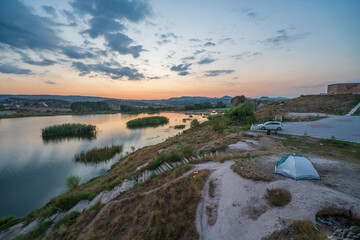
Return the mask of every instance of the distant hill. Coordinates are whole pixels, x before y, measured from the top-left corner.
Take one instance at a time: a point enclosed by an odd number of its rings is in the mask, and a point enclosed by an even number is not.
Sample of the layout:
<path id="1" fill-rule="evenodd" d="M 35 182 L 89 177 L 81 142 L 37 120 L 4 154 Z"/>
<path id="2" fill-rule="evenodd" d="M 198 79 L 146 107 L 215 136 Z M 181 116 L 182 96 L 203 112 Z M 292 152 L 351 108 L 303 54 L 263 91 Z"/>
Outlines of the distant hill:
<path id="1" fill-rule="evenodd" d="M 87 101 L 93 102 L 98 101 L 103 101 L 120 102 L 123 104 L 133 104 L 137 105 L 142 104 L 149 105 L 147 104 L 170 105 L 176 105 L 196 103 L 203 102 L 210 102 L 215 103 L 222 100 L 226 104 L 230 104 L 231 98 L 230 96 L 225 96 L 221 98 L 212 98 L 197 96 L 188 96 L 176 97 L 167 99 L 153 100 L 136 100 L 120 99 L 99 97 L 87 96 L 79 96 L 73 95 L 69 96 L 59 95 L 6 95 L 2 94 L 0 97 L 0 101 L 2 101 L 11 98 L 32 99 L 30 100 L 48 99 L 61 100 L 70 102 Z"/>
<path id="2" fill-rule="evenodd" d="M 73 96 L 53 95 L 6 95 L 0 94 L 0 101 L 5 100 L 9 98 L 13 98 L 30 99 L 48 99 L 61 100 L 71 102 L 84 101 L 88 101 L 92 102 L 97 101 L 109 100 L 113 98 L 94 97 L 90 96 Z"/>
<path id="3" fill-rule="evenodd" d="M 91 102 L 100 101 L 106 101 L 110 102 L 114 104 L 118 102 L 122 104 L 147 105 L 153 105 L 151 104 L 160 105 L 184 105 L 205 102 L 211 102 L 212 104 L 216 103 L 220 101 L 224 102 L 226 105 L 230 105 L 230 100 L 231 102 L 232 97 L 228 96 L 224 96 L 220 98 L 215 98 L 217 97 L 212 98 L 199 96 L 189 96 L 175 97 L 167 99 L 153 100 L 138 100 L 120 99 L 99 97 L 89 96 L 82 96 L 72 95 L 68 96 L 64 95 L 12 95 L 0 94 L 0 101 L 2 101 L 11 98 L 16 98 L 36 100 L 43 99 L 50 99 L 66 101 L 70 102 L 87 101 Z M 279 101 L 286 100 L 289 98 L 279 97 L 274 97 L 272 98 L 268 98 L 268 100 Z M 251 99 L 260 99 L 258 98 L 248 98 Z"/>

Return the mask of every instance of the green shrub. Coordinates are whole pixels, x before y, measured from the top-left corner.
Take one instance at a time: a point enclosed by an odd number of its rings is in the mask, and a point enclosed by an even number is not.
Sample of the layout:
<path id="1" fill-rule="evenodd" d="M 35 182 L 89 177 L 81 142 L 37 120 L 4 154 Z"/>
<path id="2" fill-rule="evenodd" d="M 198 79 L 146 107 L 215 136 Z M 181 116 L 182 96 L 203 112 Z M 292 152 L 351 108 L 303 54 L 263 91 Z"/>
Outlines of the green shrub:
<path id="1" fill-rule="evenodd" d="M 135 128 L 150 127 L 154 127 L 166 124 L 170 121 L 169 120 L 167 117 L 159 116 L 154 116 L 152 117 L 139 118 L 137 119 L 131 120 L 127 122 L 127 127 L 130 128 Z"/>
<path id="2" fill-rule="evenodd" d="M 90 150 L 86 152 L 82 152 L 79 154 L 75 155 L 75 161 L 80 161 L 86 163 L 97 163 L 103 161 L 109 160 L 110 159 L 118 153 L 122 152 L 122 146 L 115 146 L 107 147 L 107 146 L 103 148 L 95 148 Z"/>
<path id="3" fill-rule="evenodd" d="M 175 129 L 184 129 L 185 127 L 185 125 L 177 125 L 176 124 Z"/>
<path id="4" fill-rule="evenodd" d="M 91 200 L 98 194 L 94 193 L 90 193 L 88 194 L 79 194 L 63 195 L 59 197 L 54 200 L 54 207 L 59 210 L 61 211 L 65 211 L 71 208 L 77 204 L 80 200 Z"/>
<path id="5" fill-rule="evenodd" d="M 10 216 L 7 216 L 0 218 L 0 230 L 5 230 L 19 223 L 23 220 L 22 218 L 18 218 L 12 215 L 8 215 Z"/>
<path id="6" fill-rule="evenodd" d="M 75 211 L 66 215 L 60 219 L 53 225 L 52 229 L 55 231 L 56 231 L 61 227 L 59 226 L 64 225 L 68 227 L 75 223 L 77 218 L 81 215 L 81 213 L 77 211 Z"/>
<path id="7" fill-rule="evenodd" d="M 72 189 L 77 188 L 80 182 L 80 177 L 74 176 L 70 176 L 66 178 L 66 184 L 68 188 L 68 189 Z"/>
<path id="8" fill-rule="evenodd" d="M 247 101 L 243 103 L 238 105 L 238 106 L 232 108 L 227 112 L 227 116 L 233 121 L 239 122 L 243 124 L 250 124 L 255 122 L 256 121 L 256 117 L 254 112 L 255 106 L 253 102 L 251 101 Z"/>
<path id="9" fill-rule="evenodd" d="M 69 124 L 56 125 L 48 127 L 42 129 L 42 137 L 44 138 L 59 137 L 70 136 L 68 137 L 77 136 L 94 136 L 96 132 L 96 126 L 76 123 L 72 124 L 68 123 Z"/>
<path id="10" fill-rule="evenodd" d="M 195 119 L 191 121 L 191 128 L 195 128 L 199 126 L 200 124 L 198 120 L 196 119 Z"/>
<path id="11" fill-rule="evenodd" d="M 182 151 L 182 155 L 187 158 L 191 157 L 193 154 L 193 150 L 190 148 L 184 148 Z"/>

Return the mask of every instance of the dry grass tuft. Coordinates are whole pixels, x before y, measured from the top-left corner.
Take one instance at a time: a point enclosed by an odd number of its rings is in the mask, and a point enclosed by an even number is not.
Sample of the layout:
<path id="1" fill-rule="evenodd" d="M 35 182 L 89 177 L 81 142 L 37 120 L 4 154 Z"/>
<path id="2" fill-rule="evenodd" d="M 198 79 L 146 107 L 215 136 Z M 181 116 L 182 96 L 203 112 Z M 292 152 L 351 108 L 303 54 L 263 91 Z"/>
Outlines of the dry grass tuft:
<path id="1" fill-rule="evenodd" d="M 325 239 L 326 235 L 316 229 L 314 223 L 307 219 L 304 220 L 295 220 L 291 225 L 284 229 L 283 230 L 274 232 L 270 235 L 262 238 L 262 240 L 286 240 L 290 239 L 297 240 L 321 240 Z"/>
<path id="2" fill-rule="evenodd" d="M 270 204 L 270 205 L 275 206 L 284 206 L 288 204 L 291 200 L 291 194 L 288 190 L 281 188 L 274 188 L 272 189 L 267 189 L 267 192 L 266 197 Z"/>
<path id="3" fill-rule="evenodd" d="M 269 182 L 273 180 L 273 178 L 272 174 L 267 172 L 263 170 L 262 166 L 254 160 L 248 159 L 243 159 L 239 161 L 232 165 L 232 170 L 238 174 L 242 177 L 256 181 L 264 181 Z"/>
<path id="4" fill-rule="evenodd" d="M 209 195 L 212 199 L 213 198 L 215 197 L 215 192 L 216 184 L 212 178 L 209 182 L 209 191 L 208 189 Z"/>

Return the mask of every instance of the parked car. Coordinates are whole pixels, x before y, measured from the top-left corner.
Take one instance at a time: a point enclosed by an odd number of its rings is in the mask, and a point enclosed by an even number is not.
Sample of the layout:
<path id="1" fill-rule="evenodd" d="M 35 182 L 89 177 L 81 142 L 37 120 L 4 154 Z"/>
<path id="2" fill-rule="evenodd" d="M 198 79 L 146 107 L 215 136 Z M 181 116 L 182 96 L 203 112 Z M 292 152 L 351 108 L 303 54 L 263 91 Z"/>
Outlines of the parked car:
<path id="1" fill-rule="evenodd" d="M 265 130 L 282 130 L 282 123 L 280 122 L 267 122 L 263 124 L 260 124 L 258 125 L 258 129 Z"/>

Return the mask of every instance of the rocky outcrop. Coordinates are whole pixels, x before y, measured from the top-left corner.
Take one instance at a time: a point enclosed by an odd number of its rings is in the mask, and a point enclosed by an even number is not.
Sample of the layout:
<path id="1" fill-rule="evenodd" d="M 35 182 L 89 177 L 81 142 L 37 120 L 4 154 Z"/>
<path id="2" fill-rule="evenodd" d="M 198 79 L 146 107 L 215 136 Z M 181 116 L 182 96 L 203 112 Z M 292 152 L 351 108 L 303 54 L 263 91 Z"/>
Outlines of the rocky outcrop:
<path id="1" fill-rule="evenodd" d="M 244 95 L 240 95 L 242 96 L 237 96 L 231 99 L 231 103 L 233 106 L 237 106 L 238 105 L 241 103 L 245 102 L 247 99 Z"/>
<path id="2" fill-rule="evenodd" d="M 258 110 L 265 107 L 270 104 L 274 102 L 275 101 L 269 100 L 253 99 L 255 100 L 250 100 L 254 102 L 255 106 L 255 110 Z M 246 102 L 244 101 L 249 100 L 243 95 L 239 96 L 237 96 L 231 99 L 231 104 L 234 106 L 236 106 L 240 104 L 241 103 Z"/>

